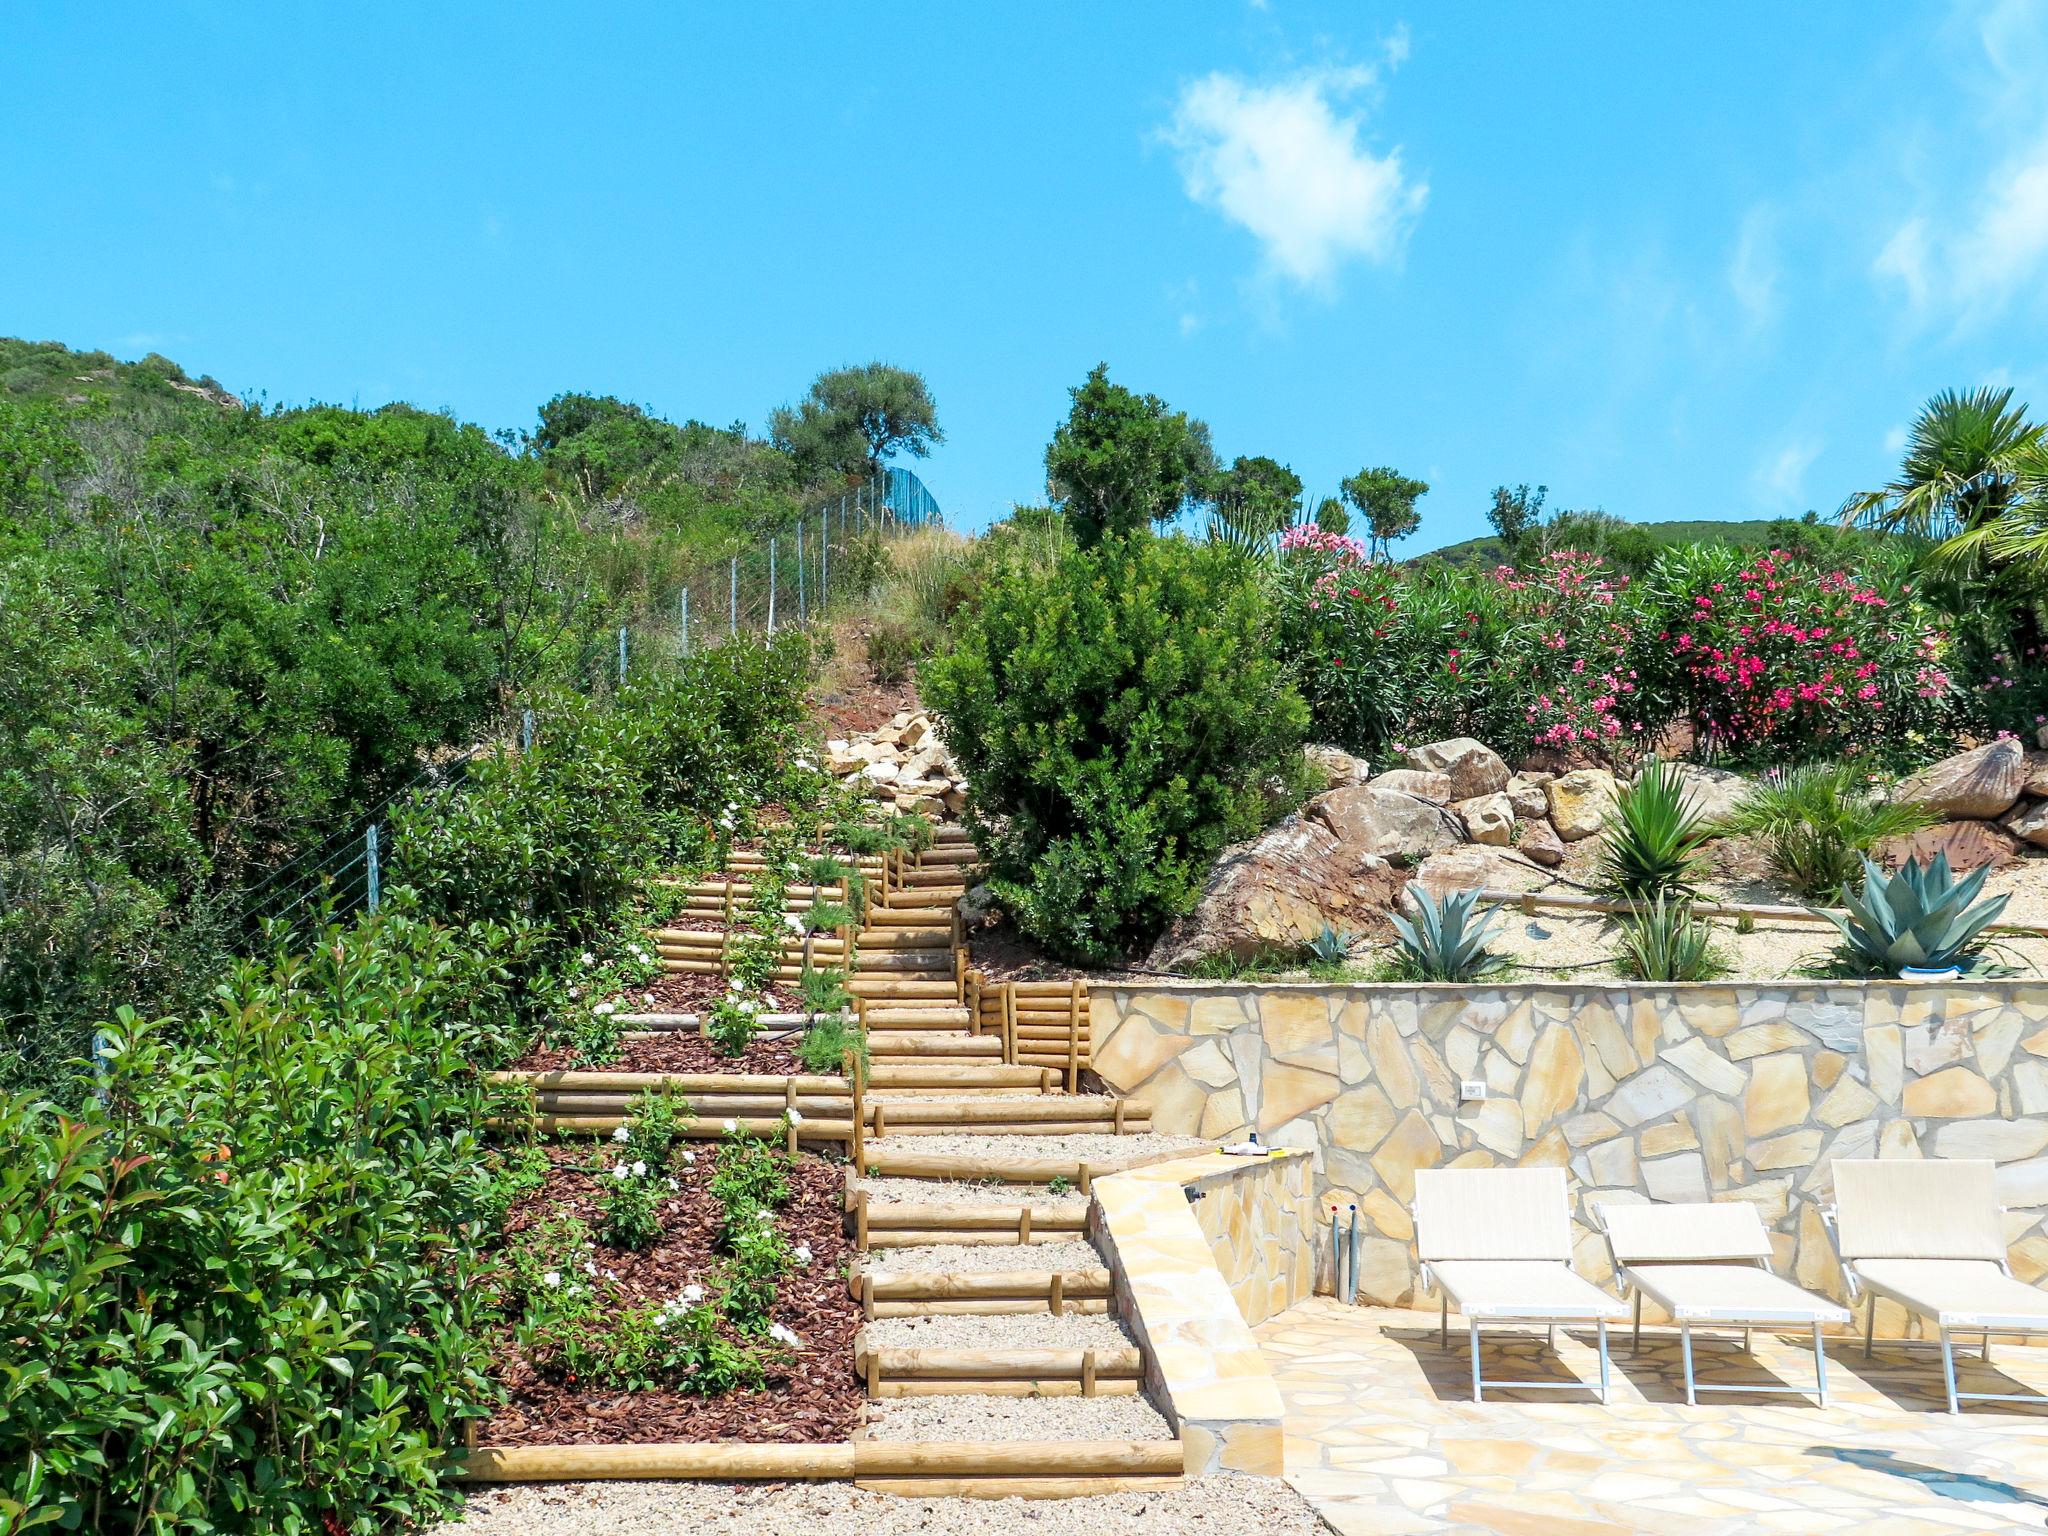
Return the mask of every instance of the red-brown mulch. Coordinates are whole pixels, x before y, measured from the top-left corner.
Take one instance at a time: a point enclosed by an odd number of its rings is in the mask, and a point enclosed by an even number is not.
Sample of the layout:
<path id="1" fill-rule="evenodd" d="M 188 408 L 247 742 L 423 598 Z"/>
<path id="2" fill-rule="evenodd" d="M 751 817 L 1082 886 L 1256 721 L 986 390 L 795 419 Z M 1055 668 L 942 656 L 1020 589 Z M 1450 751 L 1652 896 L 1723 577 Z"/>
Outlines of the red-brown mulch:
<path id="1" fill-rule="evenodd" d="M 768 1387 L 707 1398 L 671 1390 L 617 1391 L 549 1378 L 535 1369 L 507 1334 L 495 1344 L 493 1374 L 509 1397 L 479 1430 L 479 1443 L 498 1446 L 716 1441 L 824 1443 L 844 1441 L 859 1421 L 865 1394 L 852 1366 L 852 1342 L 861 1317 L 843 1276 L 851 1245 L 842 1228 L 843 1170 L 817 1156 L 802 1156 L 790 1171 L 790 1199 L 777 1216 L 792 1245 L 808 1242 L 813 1260 L 781 1280 L 772 1319 L 795 1331 L 803 1345 L 790 1368 L 771 1370 Z M 644 1254 L 596 1248 L 594 1264 L 616 1274 L 622 1306 L 674 1298 L 686 1283 L 707 1281 L 718 1259 L 714 1243 L 720 1207 L 708 1188 L 715 1154 L 700 1147 L 695 1165 L 679 1172 L 680 1192 L 662 1201 L 663 1237 Z M 506 1222 L 507 1243 L 548 1218 L 574 1214 L 596 1232 L 604 1220 L 595 1165 L 602 1162 L 608 1143 L 581 1141 L 547 1148 L 553 1167 L 544 1185 L 517 1200 Z"/>
<path id="2" fill-rule="evenodd" d="M 610 1000 L 623 1012 L 672 1012 L 695 1013 L 707 1008 L 727 990 L 726 978 L 711 974 L 664 973 L 648 982 L 634 985 L 611 996 Z M 645 995 L 652 992 L 656 1000 L 649 1004 Z"/>
<path id="3" fill-rule="evenodd" d="M 696 1032 L 662 1031 L 645 1038 L 622 1039 L 618 1056 L 600 1063 L 583 1062 L 572 1048 L 538 1048 L 528 1052 L 515 1065 L 519 1071 L 580 1070 L 630 1072 L 723 1073 L 792 1075 L 806 1071 L 796 1058 L 793 1047 L 797 1034 L 755 1037 L 738 1056 L 727 1056 Z"/>

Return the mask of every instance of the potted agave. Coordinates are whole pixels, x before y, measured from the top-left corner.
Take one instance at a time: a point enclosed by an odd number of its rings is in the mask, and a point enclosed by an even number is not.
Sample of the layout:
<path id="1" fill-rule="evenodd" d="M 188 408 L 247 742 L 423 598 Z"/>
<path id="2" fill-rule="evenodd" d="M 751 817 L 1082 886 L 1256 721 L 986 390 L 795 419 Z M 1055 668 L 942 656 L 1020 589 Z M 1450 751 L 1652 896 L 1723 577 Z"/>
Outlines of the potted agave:
<path id="1" fill-rule="evenodd" d="M 1910 859 L 1895 874 L 1887 876 L 1870 858 L 1862 858 L 1866 878 L 1861 891 L 1842 893 L 1847 915 L 1821 911 L 1842 933 L 1851 952 L 1878 971 L 1910 980 L 1955 979 L 1974 959 L 1984 930 L 2002 913 L 2009 899 L 2005 894 L 1972 905 L 1983 887 L 1989 869 L 1980 869 L 1959 880 L 1954 877 L 1945 853 L 1937 853 L 1931 862 Z"/>

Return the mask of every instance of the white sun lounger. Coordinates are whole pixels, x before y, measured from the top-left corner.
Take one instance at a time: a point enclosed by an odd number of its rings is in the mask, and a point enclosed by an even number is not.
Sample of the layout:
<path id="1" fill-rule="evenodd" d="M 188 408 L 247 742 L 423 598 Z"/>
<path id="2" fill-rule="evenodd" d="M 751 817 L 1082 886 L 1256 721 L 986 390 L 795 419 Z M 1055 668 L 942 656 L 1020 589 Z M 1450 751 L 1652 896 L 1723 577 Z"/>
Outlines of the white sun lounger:
<path id="1" fill-rule="evenodd" d="M 1608 1321 L 1626 1316 L 1623 1305 L 1570 1269 L 1572 1235 L 1564 1170 L 1552 1166 L 1521 1169 L 1418 1170 L 1413 1208 L 1423 1291 L 1441 1289 L 1440 1341 L 1448 1347 L 1448 1314 L 1453 1305 L 1468 1322 L 1473 1402 L 1482 1402 L 1484 1386 L 1537 1390 L 1588 1390 L 1581 1382 L 1484 1380 L 1480 1360 L 1480 1322 L 1544 1323 L 1553 1333 L 1558 1323 L 1595 1323 L 1598 1329 L 1599 1401 L 1607 1402 L 1609 1383 Z"/>
<path id="2" fill-rule="evenodd" d="M 1989 1360 L 1992 1333 L 2048 1333 L 2048 1293 L 2011 1276 L 1994 1183 L 1994 1163 L 1981 1160 L 1893 1160 L 1833 1162 L 1836 1205 L 1823 1213 L 1854 1303 L 1859 1290 L 1870 1291 L 1864 1355 L 1872 1352 L 1876 1298 L 1882 1295 L 1935 1322 L 1939 1332 L 1949 1413 L 1958 1413 L 1960 1400 L 2043 1402 L 2036 1394 L 1965 1393 L 1957 1391 L 1952 1333 L 1982 1334 L 1983 1358 Z"/>
<path id="3" fill-rule="evenodd" d="M 1819 1403 L 1827 1404 L 1826 1364 L 1821 1335 L 1822 1324 L 1848 1325 L 1852 1317 L 1847 1308 L 1806 1291 L 1770 1270 L 1771 1244 L 1756 1207 L 1745 1200 L 1720 1203 L 1647 1204 L 1607 1202 L 1598 1208 L 1624 1297 L 1634 1294 L 1633 1348 L 1639 1349 L 1644 1296 L 1661 1305 L 1679 1325 L 1687 1404 L 1696 1405 L 1698 1391 L 1791 1393 L 1804 1396 L 1805 1388 L 1698 1384 L 1695 1379 L 1692 1332 L 1694 1325 L 1741 1327 L 1746 1351 L 1754 1327 L 1804 1326 L 1810 1329 Z"/>

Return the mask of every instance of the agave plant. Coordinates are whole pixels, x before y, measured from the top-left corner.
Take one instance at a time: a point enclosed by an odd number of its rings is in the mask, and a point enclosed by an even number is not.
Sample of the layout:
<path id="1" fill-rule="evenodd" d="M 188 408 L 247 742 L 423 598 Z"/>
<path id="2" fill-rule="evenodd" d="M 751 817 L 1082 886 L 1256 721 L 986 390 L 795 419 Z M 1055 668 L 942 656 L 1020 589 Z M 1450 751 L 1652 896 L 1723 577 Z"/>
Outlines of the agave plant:
<path id="1" fill-rule="evenodd" d="M 1325 924 L 1315 939 L 1308 944 L 1309 957 L 1313 962 L 1328 966 L 1342 966 L 1348 959 L 1354 940 L 1350 933 Z"/>
<path id="2" fill-rule="evenodd" d="M 1659 897 L 1641 903 L 1623 925 L 1620 946 L 1620 965 L 1623 972 L 1639 980 L 1658 982 L 1689 982 L 1710 980 L 1724 971 L 1724 962 L 1713 946 L 1711 929 L 1695 915 L 1688 903 Z"/>
<path id="3" fill-rule="evenodd" d="M 1389 914 L 1402 950 L 1404 969 L 1417 980 L 1437 982 L 1461 982 L 1473 980 L 1505 964 L 1502 957 L 1484 947 L 1500 915 L 1493 908 L 1474 916 L 1474 909 L 1479 893 L 1476 889 L 1454 891 L 1437 901 L 1419 884 L 1409 884 L 1417 910 L 1413 921 L 1399 914 Z"/>
<path id="4" fill-rule="evenodd" d="M 1862 859 L 1866 879 L 1861 893 L 1844 892 L 1842 900 L 1849 916 L 1821 911 L 1841 931 L 1851 952 L 1877 970 L 1895 975 L 1903 968 L 1942 969 L 1968 958 L 1979 946 L 1980 934 L 2003 912 L 2009 898 L 2003 894 L 1972 906 L 1990 871 L 1984 867 L 1957 881 L 1945 854 L 1937 853 L 1930 864 L 1914 858 L 1889 877 L 1868 857 Z"/>
<path id="5" fill-rule="evenodd" d="M 1652 756 L 1632 784 L 1621 792 L 1615 811 L 1608 817 L 1600 854 L 1599 884 L 1604 891 L 1634 901 L 1656 898 L 1688 898 L 1696 893 L 1693 881 L 1701 849 L 1714 828 L 1698 811 L 1696 798 L 1688 795 L 1675 766 Z"/>

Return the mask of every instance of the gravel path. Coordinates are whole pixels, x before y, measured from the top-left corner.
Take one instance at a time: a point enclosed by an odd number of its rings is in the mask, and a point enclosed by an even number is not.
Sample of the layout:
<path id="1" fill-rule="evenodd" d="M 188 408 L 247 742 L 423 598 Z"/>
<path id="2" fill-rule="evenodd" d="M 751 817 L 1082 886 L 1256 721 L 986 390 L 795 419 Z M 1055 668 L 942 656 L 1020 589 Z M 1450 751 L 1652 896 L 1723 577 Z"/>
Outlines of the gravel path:
<path id="1" fill-rule="evenodd" d="M 1046 1399 L 963 1395 L 894 1399 L 873 1405 L 865 1431 L 868 1439 L 892 1441 L 956 1441 L 1161 1440 L 1173 1438 L 1173 1431 L 1145 1396 Z"/>
<path id="2" fill-rule="evenodd" d="M 1139 1135 L 1085 1134 L 1054 1136 L 1023 1136 L 943 1134 L 883 1138 L 869 1141 L 870 1151 L 886 1146 L 891 1152 L 901 1150 L 919 1154 L 968 1156 L 995 1159 L 1056 1159 L 1091 1162 L 1106 1169 L 1160 1154 L 1205 1151 L 1211 1144 L 1197 1137 L 1144 1134 Z"/>
<path id="3" fill-rule="evenodd" d="M 971 1350 L 1125 1348 L 1134 1343 L 1114 1317 L 1068 1313 L 1058 1317 L 1047 1315 L 946 1315 L 930 1317 L 878 1318 L 864 1325 L 868 1342 L 882 1348 L 967 1349 Z"/>
<path id="4" fill-rule="evenodd" d="M 886 1177 L 863 1177 L 855 1181 L 855 1189 L 868 1192 L 871 1203 L 892 1202 L 970 1206 L 1014 1206 L 1022 1204 L 1085 1211 L 1091 1198 L 1073 1189 L 1054 1194 L 1045 1186 L 990 1182 L 944 1181 Z M 917 1138 L 920 1143 L 939 1138 Z"/>
<path id="5" fill-rule="evenodd" d="M 871 1275 L 917 1272 L 983 1272 L 1025 1270 L 1073 1270 L 1106 1268 L 1104 1257 L 1089 1243 L 1076 1241 L 986 1246 L 938 1245 L 914 1248 L 872 1250 L 863 1268 Z"/>
<path id="6" fill-rule="evenodd" d="M 1311 1536 L 1326 1531 L 1303 1499 L 1280 1480 L 1231 1476 L 1200 1479 L 1168 1492 L 1119 1494 L 1064 1501 L 915 1499 L 858 1490 L 847 1484 L 789 1484 L 765 1487 L 708 1483 L 626 1483 L 523 1486 L 475 1496 L 464 1521 L 439 1528 L 442 1536 L 770 1536 L 935 1536 L 1094 1536 L 1135 1530 L 1147 1536 Z"/>

